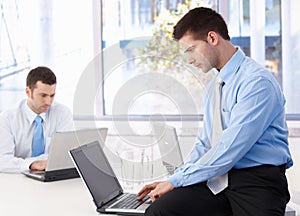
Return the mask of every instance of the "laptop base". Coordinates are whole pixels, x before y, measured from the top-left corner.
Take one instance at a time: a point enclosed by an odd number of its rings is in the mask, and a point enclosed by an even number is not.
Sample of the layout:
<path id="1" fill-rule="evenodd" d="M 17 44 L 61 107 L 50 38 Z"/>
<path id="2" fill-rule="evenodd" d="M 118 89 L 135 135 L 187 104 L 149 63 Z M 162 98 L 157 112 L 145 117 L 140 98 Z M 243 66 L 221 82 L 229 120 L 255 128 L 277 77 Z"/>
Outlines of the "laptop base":
<path id="1" fill-rule="evenodd" d="M 23 173 L 28 177 L 33 178 L 33 179 L 45 182 L 50 182 L 54 181 L 63 180 L 67 179 L 76 178 L 80 177 L 76 169 L 77 168 L 68 168 L 70 169 L 57 170 L 53 171 L 39 172 L 29 172 Z"/>
<path id="2" fill-rule="evenodd" d="M 70 168 L 68 169 L 59 170 L 51 171 L 47 171 L 45 174 L 45 182 L 49 182 L 53 181 L 69 179 L 76 178 L 80 177 L 76 169 L 77 168 Z"/>
<path id="3" fill-rule="evenodd" d="M 102 214 L 114 214 L 128 216 L 143 216 L 144 214 L 144 212 L 139 213 L 135 213 L 129 212 L 128 213 L 122 212 L 110 212 L 106 211 L 103 209 L 97 209 L 97 213 L 98 212 Z"/>

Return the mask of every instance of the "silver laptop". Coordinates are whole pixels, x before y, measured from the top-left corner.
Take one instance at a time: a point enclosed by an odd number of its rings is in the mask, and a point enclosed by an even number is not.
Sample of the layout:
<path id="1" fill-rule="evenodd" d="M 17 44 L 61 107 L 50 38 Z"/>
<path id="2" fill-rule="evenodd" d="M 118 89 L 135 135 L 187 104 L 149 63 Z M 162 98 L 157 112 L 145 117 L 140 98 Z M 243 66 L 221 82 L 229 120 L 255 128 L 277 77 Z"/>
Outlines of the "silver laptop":
<path id="1" fill-rule="evenodd" d="M 126 215 L 143 215 L 145 211 L 150 204 L 151 200 L 147 195 L 142 202 L 137 201 L 137 194 L 125 193 L 124 192 L 109 162 L 98 142 L 99 141 L 96 141 L 83 145 L 69 151 L 75 165 L 83 181 L 87 187 L 89 191 L 92 196 L 93 200 L 98 212 L 103 213 L 114 213 Z"/>
<path id="2" fill-rule="evenodd" d="M 153 123 L 154 134 L 156 138 L 161 156 L 163 165 L 164 165 L 168 173 L 168 175 L 172 175 L 177 168 L 181 166 L 184 162 L 177 135 L 176 130 L 175 128 L 170 126 L 163 123 L 162 123 L 157 122 Z"/>
<path id="3" fill-rule="evenodd" d="M 103 148 L 107 133 L 107 128 L 94 128 L 92 129 L 86 129 L 73 131 L 63 132 L 57 132 L 52 136 L 51 141 L 47 163 L 45 171 L 26 171 L 22 173 L 27 176 L 45 182 L 61 180 L 79 177 L 79 175 L 71 159 L 70 159 L 68 151 L 71 149 L 90 142 L 97 140 Z"/>

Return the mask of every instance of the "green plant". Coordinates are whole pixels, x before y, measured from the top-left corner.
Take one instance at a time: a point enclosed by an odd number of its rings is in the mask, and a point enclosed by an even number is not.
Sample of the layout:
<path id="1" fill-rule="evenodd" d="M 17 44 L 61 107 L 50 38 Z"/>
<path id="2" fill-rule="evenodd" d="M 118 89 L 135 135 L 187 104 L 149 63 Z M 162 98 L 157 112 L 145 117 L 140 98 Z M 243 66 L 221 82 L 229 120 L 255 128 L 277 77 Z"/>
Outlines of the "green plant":
<path id="1" fill-rule="evenodd" d="M 182 70 L 182 67 L 185 63 L 184 55 L 180 50 L 179 43 L 173 40 L 172 35 L 174 25 L 181 19 L 183 15 L 187 13 L 191 9 L 200 6 L 207 5 L 207 1 L 201 1 L 187 1 L 184 3 L 178 3 L 176 10 L 169 10 L 165 9 L 161 11 L 159 15 L 154 20 L 155 25 L 152 36 L 146 46 L 146 47 L 140 50 L 140 54 L 142 55 L 141 62 L 143 66 L 148 68 L 152 70 L 172 69 L 172 72 L 176 71 L 178 72 Z"/>

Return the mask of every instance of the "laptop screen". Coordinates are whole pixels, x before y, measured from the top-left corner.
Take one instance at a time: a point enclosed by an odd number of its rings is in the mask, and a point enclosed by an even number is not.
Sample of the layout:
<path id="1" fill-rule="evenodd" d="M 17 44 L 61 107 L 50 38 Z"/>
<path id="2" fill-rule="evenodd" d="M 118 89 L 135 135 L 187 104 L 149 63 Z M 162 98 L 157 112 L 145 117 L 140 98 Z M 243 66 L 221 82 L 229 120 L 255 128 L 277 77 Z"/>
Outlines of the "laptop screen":
<path id="1" fill-rule="evenodd" d="M 51 139 L 51 143 L 47 162 L 46 171 L 52 171 L 68 169 L 73 168 L 75 169 L 74 165 L 68 154 L 68 151 L 79 146 L 97 140 L 101 144 L 99 145 L 104 146 L 105 141 L 107 133 L 108 128 L 89 128 L 87 129 L 82 129 L 73 131 L 69 131 L 59 132 L 54 133 Z"/>
<path id="2" fill-rule="evenodd" d="M 183 164 L 183 158 L 177 136 L 176 129 L 173 127 L 163 124 L 155 123 L 153 125 L 155 136 L 156 137 L 159 149 L 162 159 L 162 161 L 177 168 Z"/>
<path id="3" fill-rule="evenodd" d="M 118 195 L 123 192 L 121 187 L 101 147 L 98 141 L 95 141 L 82 146 L 69 151 L 70 152 L 79 172 L 80 172 L 81 176 L 93 197 L 95 204 L 99 207 L 106 203 Z"/>

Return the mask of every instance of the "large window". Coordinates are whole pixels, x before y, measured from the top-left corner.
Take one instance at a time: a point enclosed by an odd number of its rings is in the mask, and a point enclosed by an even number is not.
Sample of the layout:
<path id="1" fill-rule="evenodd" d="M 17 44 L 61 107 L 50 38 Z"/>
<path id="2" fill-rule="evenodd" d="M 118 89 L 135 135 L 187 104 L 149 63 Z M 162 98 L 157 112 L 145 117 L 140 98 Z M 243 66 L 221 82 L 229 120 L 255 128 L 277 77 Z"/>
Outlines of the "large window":
<path id="1" fill-rule="evenodd" d="M 66 104 L 75 111 L 75 116 L 94 116 L 103 117 L 108 116 L 142 118 L 155 115 L 173 118 L 182 118 L 197 119 L 202 113 L 202 93 L 211 74 L 206 75 L 186 64 L 178 48 L 178 44 L 172 41 L 171 34 L 174 25 L 180 17 L 190 9 L 197 6 L 207 6 L 218 10 L 227 21 L 232 41 L 236 45 L 242 47 L 245 53 L 270 69 L 282 87 L 287 100 L 287 116 L 298 117 L 300 105 L 297 101 L 300 96 L 300 74 L 298 65 L 300 58 L 300 28 L 298 24 L 300 7 L 299 1 L 266 0 L 262 1 L 240 0 L 104 0 L 87 1 L 81 0 L 71 2 L 55 0 L 37 1 L 33 0 L 23 1 L 1 0 L 0 13 L 0 111 L 12 105 L 17 101 L 24 97 L 25 78 L 29 69 L 38 65 L 48 65 L 56 72 L 58 79 L 57 100 Z M 82 85 L 87 70 L 92 74 L 93 80 L 89 79 Z M 87 106 L 87 111 L 74 108 Z M 90 98 L 92 103 L 85 103 L 85 98 Z"/>
<path id="2" fill-rule="evenodd" d="M 179 52 L 177 44 L 172 41 L 171 34 L 173 26 L 182 15 L 194 6 L 209 6 L 219 11 L 224 17 L 227 22 L 232 41 L 236 46 L 240 46 L 246 54 L 267 67 L 274 75 L 282 87 L 287 99 L 287 114 L 298 114 L 300 109 L 295 100 L 288 100 L 300 94 L 300 89 L 293 84 L 287 82 L 291 72 L 284 71 L 283 64 L 289 64 L 293 68 L 294 74 L 298 79 L 299 70 L 296 65 L 292 65 L 290 60 L 283 62 L 282 50 L 284 46 L 282 37 L 283 25 L 290 29 L 298 29 L 282 19 L 284 8 L 294 9 L 295 4 L 300 5 L 296 1 L 286 2 L 278 0 L 253 1 L 247 0 L 199 1 L 145 1 L 141 0 L 131 1 L 114 1 L 102 0 L 103 6 L 103 29 L 102 33 L 103 47 L 104 86 L 103 91 L 103 114 L 116 116 L 129 115 L 145 116 L 160 114 L 166 116 L 197 116 L 202 114 L 202 92 L 210 75 L 206 76 L 193 68 L 186 65 Z M 295 37 L 299 42 L 299 30 Z M 299 55 L 295 55 L 296 59 L 300 60 Z M 293 90 L 290 85 L 294 86 Z"/>
<path id="3" fill-rule="evenodd" d="M 27 74 L 30 69 L 40 65 L 44 65 L 50 67 L 55 73 L 57 77 L 57 85 L 56 100 L 67 105 L 72 109 L 73 107 L 73 96 L 77 87 L 77 83 L 88 62 L 90 62 L 94 55 L 93 50 L 93 34 L 92 1 L 79 0 L 73 1 L 47 0 L 43 1 L 29 0 L 24 1 L 20 0 L 0 0 L 0 112 L 5 109 L 14 106 L 17 102 L 26 97 L 25 92 L 25 81 Z"/>
<path id="4" fill-rule="evenodd" d="M 180 52 L 178 43 L 172 41 L 172 33 L 174 24 L 191 8 L 202 5 L 216 8 L 216 1 L 192 1 L 188 4 L 183 1 L 174 0 L 164 1 L 146 1 L 142 0 L 134 1 L 117 1 L 103 0 L 103 29 L 102 33 L 103 39 L 104 96 L 103 105 L 104 115 L 123 116 L 151 116 L 161 114 L 165 116 L 199 116 L 202 112 L 202 95 L 207 81 L 211 75 L 205 75 L 194 68 L 186 64 L 182 54 Z"/>

